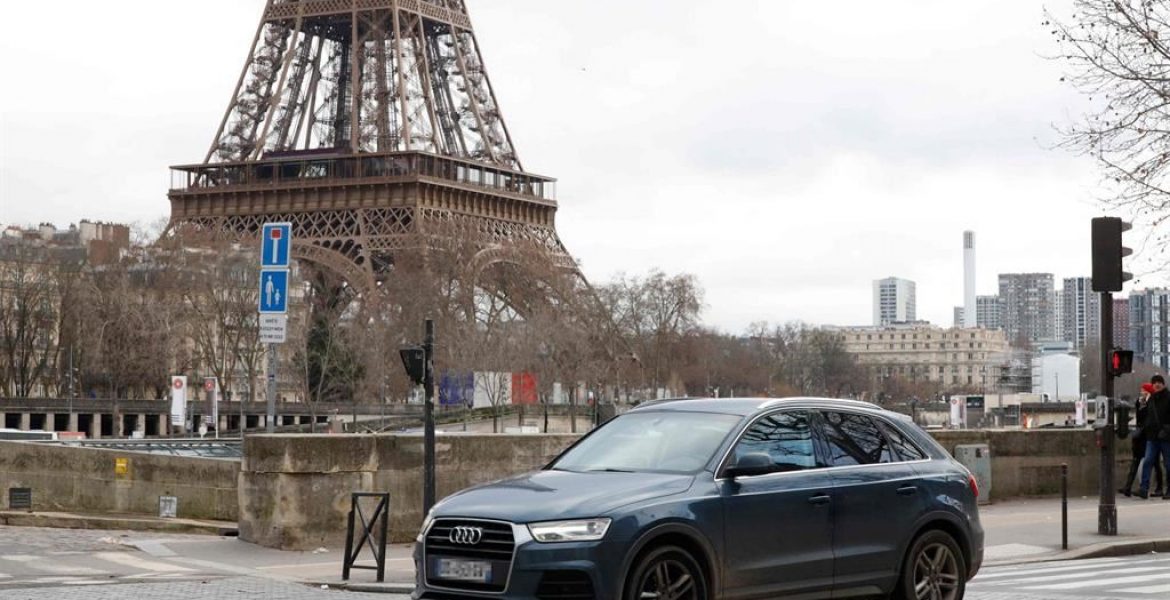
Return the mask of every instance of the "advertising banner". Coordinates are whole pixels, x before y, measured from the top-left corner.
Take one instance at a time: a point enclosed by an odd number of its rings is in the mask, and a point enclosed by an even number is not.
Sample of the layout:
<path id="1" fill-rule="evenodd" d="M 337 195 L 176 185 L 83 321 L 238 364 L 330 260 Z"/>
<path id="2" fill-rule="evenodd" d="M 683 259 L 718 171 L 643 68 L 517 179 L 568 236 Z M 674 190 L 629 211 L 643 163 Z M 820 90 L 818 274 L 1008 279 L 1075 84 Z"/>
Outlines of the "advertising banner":
<path id="1" fill-rule="evenodd" d="M 187 376 L 171 376 L 171 420 L 172 424 L 182 426 L 186 423 L 187 387 Z"/>

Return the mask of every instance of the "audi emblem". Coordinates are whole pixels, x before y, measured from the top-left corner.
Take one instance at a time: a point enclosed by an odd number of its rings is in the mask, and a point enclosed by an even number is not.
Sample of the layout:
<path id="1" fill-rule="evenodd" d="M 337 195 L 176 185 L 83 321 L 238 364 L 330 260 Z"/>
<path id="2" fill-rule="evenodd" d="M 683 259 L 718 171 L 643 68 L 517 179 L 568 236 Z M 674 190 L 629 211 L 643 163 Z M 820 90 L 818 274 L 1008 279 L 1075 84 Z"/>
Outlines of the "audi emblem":
<path id="1" fill-rule="evenodd" d="M 478 527 L 464 526 L 456 526 L 450 532 L 448 538 L 451 543 L 467 545 L 476 545 L 482 540 L 483 534 L 483 529 Z"/>

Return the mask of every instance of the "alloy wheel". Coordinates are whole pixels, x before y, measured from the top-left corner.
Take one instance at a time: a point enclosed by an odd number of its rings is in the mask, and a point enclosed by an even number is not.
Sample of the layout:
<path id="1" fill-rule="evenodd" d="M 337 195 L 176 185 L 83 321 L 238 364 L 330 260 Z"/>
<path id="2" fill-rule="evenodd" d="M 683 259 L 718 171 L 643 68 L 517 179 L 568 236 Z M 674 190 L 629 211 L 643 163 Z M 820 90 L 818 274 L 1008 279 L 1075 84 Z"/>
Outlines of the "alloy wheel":
<path id="1" fill-rule="evenodd" d="M 926 546 L 920 551 L 916 559 L 914 569 L 914 594 L 916 600 L 957 600 L 960 588 L 959 562 L 950 548 L 942 543 L 934 543 Z"/>
<path id="2" fill-rule="evenodd" d="M 661 558 L 651 568 L 646 570 L 639 585 L 640 594 L 639 598 L 643 600 L 698 600 L 699 589 L 696 583 L 695 576 L 688 567 L 681 562 L 667 558 Z"/>

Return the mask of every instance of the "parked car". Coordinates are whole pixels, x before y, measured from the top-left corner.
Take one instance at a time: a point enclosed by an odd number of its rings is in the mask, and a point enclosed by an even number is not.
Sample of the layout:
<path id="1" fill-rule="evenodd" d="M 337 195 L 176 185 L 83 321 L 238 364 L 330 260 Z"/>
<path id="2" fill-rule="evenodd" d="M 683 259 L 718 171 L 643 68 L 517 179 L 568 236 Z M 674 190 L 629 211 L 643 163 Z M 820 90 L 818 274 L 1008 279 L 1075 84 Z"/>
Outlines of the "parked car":
<path id="1" fill-rule="evenodd" d="M 615 418 L 577 442 L 541 470 L 462 491 L 443 500 L 426 517 L 413 552 L 418 574 L 414 598 L 638 599 L 685 600 L 768 597 L 833 598 L 874 595 L 937 600 L 959 600 L 983 561 L 983 533 L 976 504 L 978 489 L 971 474 L 907 417 L 862 402 L 794 397 L 790 399 L 699 399 L 646 404 Z"/>

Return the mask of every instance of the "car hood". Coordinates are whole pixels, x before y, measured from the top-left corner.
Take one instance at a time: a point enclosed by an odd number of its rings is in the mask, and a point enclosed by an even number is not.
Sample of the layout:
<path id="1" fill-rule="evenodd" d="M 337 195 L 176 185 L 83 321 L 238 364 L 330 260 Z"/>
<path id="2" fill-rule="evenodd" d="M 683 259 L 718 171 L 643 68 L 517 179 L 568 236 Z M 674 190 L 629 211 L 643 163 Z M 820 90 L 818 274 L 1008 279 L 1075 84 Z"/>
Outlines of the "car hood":
<path id="1" fill-rule="evenodd" d="M 605 516 L 614 509 L 634 503 L 679 493 L 688 490 L 695 479 L 693 475 L 605 472 L 575 472 L 544 470 L 530 473 L 467 489 L 445 499 L 435 507 L 434 517 L 474 517 L 496 519 L 520 523 Z"/>

